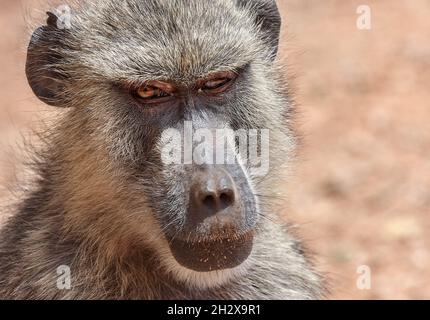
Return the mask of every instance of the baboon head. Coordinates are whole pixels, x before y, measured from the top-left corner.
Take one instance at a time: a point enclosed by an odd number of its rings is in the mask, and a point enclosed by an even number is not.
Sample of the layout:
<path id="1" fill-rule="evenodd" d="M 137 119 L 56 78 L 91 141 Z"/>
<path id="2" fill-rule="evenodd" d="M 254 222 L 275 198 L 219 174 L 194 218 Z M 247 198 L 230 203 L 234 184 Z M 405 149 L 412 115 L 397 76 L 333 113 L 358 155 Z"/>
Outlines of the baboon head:
<path id="1" fill-rule="evenodd" d="M 36 30 L 29 45 L 26 71 L 29 83 L 37 97 L 49 105 L 72 108 L 68 119 L 73 125 L 64 147 L 73 139 L 78 139 L 94 152 L 94 162 L 101 149 L 106 153 L 103 162 L 110 164 L 96 170 L 112 172 L 112 184 L 119 184 L 122 193 L 128 194 L 128 200 L 121 205 L 130 207 L 127 217 L 117 215 L 111 224 L 133 221 L 133 229 L 145 236 L 170 270 L 183 277 L 195 274 L 216 274 L 221 277 L 241 268 L 252 252 L 256 234 L 264 212 L 258 189 L 266 174 L 255 176 L 245 160 L 250 154 L 250 136 L 245 142 L 245 153 L 239 153 L 241 139 L 237 134 L 231 140 L 226 132 L 256 132 L 262 142 L 261 129 L 270 129 L 270 143 L 277 143 L 271 132 L 277 130 L 285 132 L 284 124 L 288 103 L 274 60 L 277 53 L 280 29 L 280 16 L 274 0 L 124 0 L 89 1 L 70 12 L 70 25 L 62 24 L 64 18 L 56 11 L 51 12 L 46 25 Z M 213 151 L 219 147 L 219 140 L 228 141 L 222 148 L 226 154 L 233 151 L 234 161 L 220 162 L 209 156 L 210 144 L 216 140 Z M 259 155 L 265 146 L 258 146 Z"/>

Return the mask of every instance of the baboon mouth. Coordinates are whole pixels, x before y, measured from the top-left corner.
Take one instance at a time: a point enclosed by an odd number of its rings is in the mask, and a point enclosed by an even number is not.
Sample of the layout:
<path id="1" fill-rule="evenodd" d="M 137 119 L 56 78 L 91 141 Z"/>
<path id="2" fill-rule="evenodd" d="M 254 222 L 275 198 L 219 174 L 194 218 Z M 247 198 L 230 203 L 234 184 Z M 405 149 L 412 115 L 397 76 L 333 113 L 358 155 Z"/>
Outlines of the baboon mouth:
<path id="1" fill-rule="evenodd" d="M 249 232 L 234 239 L 227 238 L 211 241 L 200 241 L 192 242 L 174 239 L 169 242 L 170 248 L 173 255 L 177 262 L 184 267 L 199 272 L 206 272 L 218 270 L 229 269 L 236 267 L 245 261 L 251 253 L 253 244 L 253 232 Z"/>

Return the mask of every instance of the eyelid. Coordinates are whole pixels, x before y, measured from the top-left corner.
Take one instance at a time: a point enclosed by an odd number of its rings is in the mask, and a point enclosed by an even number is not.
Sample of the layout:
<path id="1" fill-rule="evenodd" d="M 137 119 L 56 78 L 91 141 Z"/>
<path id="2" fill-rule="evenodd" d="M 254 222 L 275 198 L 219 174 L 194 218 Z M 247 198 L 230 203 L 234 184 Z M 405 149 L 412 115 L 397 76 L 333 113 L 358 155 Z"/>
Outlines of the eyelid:
<path id="1" fill-rule="evenodd" d="M 218 87 L 222 86 L 233 80 L 234 79 L 228 78 L 224 78 L 222 79 L 218 79 L 210 80 L 204 83 L 204 87 L 210 87 L 212 87 L 207 85 L 209 84 L 213 84 L 213 89 L 217 88 Z M 212 88 L 208 88 L 210 89 Z"/>
<path id="2" fill-rule="evenodd" d="M 138 85 L 132 85 L 128 87 L 129 93 L 134 97 L 137 102 L 145 107 L 149 107 L 153 105 L 160 105 L 167 102 L 172 100 L 174 98 L 174 94 L 172 88 L 174 87 L 171 85 L 166 83 L 155 81 L 149 81 Z M 139 94 L 139 90 L 146 91 L 144 90 L 153 91 L 153 95 L 149 96 Z"/>
<path id="3" fill-rule="evenodd" d="M 228 86 L 232 84 L 234 80 L 236 80 L 239 75 L 237 72 L 231 71 L 222 71 L 224 72 L 219 72 L 211 75 L 205 78 L 200 79 L 197 83 L 197 87 L 201 90 L 215 93 L 219 93 L 223 92 L 223 89 L 228 89 Z M 217 85 L 212 88 L 207 86 L 207 84 L 211 82 L 219 82 L 219 85 Z M 218 90 L 220 92 L 215 92 Z"/>
<path id="4" fill-rule="evenodd" d="M 163 91 L 170 94 L 174 93 L 175 89 L 175 87 L 171 84 L 170 83 L 157 80 L 152 80 L 154 81 L 150 81 L 146 82 L 143 86 L 146 86 Z"/>
<path id="5" fill-rule="evenodd" d="M 143 86 L 136 89 L 135 92 L 138 96 L 139 98 L 146 99 L 150 99 L 155 98 L 158 96 L 170 95 L 170 94 L 159 88 L 154 87 L 150 86 Z"/>

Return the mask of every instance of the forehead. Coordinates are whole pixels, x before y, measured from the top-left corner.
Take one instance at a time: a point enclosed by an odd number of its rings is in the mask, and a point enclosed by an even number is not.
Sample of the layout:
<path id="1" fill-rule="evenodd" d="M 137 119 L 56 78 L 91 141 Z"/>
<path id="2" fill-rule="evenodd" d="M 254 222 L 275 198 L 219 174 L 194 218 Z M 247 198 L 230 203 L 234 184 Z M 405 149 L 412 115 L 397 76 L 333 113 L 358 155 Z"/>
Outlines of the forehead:
<path id="1" fill-rule="evenodd" d="M 258 49 L 252 17 L 237 8 L 232 0 L 131 0 L 121 1 L 105 0 L 93 2 L 78 18 L 80 23 L 78 36 L 82 42 L 81 46 L 86 56 L 85 63 L 96 71 L 113 78 L 135 78 L 139 81 L 147 79 L 170 79 L 185 81 L 214 72 L 234 69 L 249 63 L 254 57 Z"/>

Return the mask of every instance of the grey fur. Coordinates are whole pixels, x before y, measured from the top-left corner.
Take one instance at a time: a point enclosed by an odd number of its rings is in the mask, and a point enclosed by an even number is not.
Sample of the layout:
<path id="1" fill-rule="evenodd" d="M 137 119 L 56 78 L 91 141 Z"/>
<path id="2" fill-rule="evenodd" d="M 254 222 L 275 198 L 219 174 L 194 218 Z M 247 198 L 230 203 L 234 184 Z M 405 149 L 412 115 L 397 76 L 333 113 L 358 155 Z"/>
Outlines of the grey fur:
<path id="1" fill-rule="evenodd" d="M 55 128 L 51 128 L 45 138 L 46 144 L 38 158 L 36 187 L 28 195 L 0 233 L 0 298 L 20 299 L 316 299 L 324 296 L 322 281 L 306 257 L 301 246 L 288 229 L 280 226 L 268 200 L 283 165 L 293 154 L 295 139 L 290 125 L 292 106 L 280 68 L 274 61 L 279 35 L 279 14 L 274 1 L 198 0 L 101 0 L 88 2 L 75 8 L 71 30 L 59 30 L 50 24 L 36 31 L 29 49 L 27 72 L 30 84 L 37 95 L 48 104 L 69 108 Z M 186 203 L 183 184 L 177 175 L 164 168 L 154 153 L 162 124 L 142 117 L 138 110 L 130 107 L 132 101 L 115 86 L 124 81 L 139 83 L 156 79 L 168 79 L 185 84 L 217 70 L 232 70 L 247 65 L 234 90 L 223 103 L 223 111 L 216 114 L 231 128 L 271 128 L 271 172 L 265 179 L 250 177 L 261 205 L 261 214 L 253 252 L 247 262 L 248 268 L 225 282 L 217 283 L 218 274 L 206 281 L 212 285 L 203 286 L 204 278 L 188 282 L 166 267 L 161 254 L 164 223 L 180 225 Z M 61 265 L 71 266 L 72 290 L 58 290 L 56 269 Z M 173 118 L 168 115 L 165 125 L 170 125 Z M 195 120 L 196 114 L 191 114 L 188 120 Z"/>

